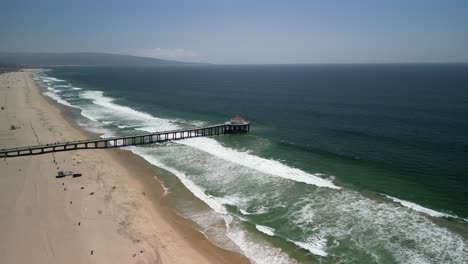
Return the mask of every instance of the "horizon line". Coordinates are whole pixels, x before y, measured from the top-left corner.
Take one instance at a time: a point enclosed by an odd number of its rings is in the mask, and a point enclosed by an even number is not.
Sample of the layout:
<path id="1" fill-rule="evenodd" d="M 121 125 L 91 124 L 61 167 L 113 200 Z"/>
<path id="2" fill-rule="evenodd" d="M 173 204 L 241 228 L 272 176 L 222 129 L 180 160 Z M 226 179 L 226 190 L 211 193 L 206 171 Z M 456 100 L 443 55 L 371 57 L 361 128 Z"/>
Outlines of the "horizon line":
<path id="1" fill-rule="evenodd" d="M 300 62 L 270 63 L 225 63 L 207 62 L 199 61 L 195 62 L 191 61 L 174 60 L 162 58 L 145 56 L 121 53 L 108 52 L 90 51 L 21 51 L 1 51 L 0 49 L 0 53 L 21 54 L 98 54 L 107 55 L 126 56 L 160 60 L 170 62 L 175 62 L 191 64 L 212 65 L 227 65 L 225 66 L 232 65 L 273 65 L 319 65 L 382 65 L 423 64 L 468 64 L 468 61 L 401 61 L 389 62 L 383 61 L 377 62 L 379 61 L 368 62 L 364 61 L 356 62 Z M 64 66 L 84 66 L 82 65 L 61 65 Z M 98 66 L 100 65 L 96 64 Z"/>

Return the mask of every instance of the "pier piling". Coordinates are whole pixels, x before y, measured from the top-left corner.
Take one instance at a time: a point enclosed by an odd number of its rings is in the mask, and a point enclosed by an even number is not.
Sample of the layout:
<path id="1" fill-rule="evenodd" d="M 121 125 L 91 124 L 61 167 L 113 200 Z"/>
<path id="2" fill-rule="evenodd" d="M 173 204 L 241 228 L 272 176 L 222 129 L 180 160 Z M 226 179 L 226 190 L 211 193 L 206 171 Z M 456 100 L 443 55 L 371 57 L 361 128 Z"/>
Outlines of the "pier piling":
<path id="1" fill-rule="evenodd" d="M 150 144 L 158 142 L 164 142 L 170 140 L 176 140 L 197 137 L 211 136 L 215 135 L 228 134 L 246 133 L 250 132 L 250 122 L 244 121 L 241 123 L 237 123 L 227 122 L 223 124 L 198 128 L 186 129 L 158 132 L 154 133 L 131 136 L 116 137 L 99 139 L 94 139 L 75 141 L 50 144 L 24 147 L 17 148 L 3 149 L 0 150 L 0 158 L 9 158 L 14 157 L 36 155 L 54 152 L 84 149 L 100 149 L 113 148 L 145 144 Z"/>

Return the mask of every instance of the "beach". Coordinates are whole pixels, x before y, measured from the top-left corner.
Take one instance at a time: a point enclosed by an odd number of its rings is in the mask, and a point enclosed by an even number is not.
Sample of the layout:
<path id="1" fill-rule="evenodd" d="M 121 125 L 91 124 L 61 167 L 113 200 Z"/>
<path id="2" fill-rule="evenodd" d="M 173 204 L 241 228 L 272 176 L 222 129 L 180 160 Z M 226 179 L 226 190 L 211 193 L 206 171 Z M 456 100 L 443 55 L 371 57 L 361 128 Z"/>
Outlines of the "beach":
<path id="1" fill-rule="evenodd" d="M 72 151 L 0 160 L 0 263 L 247 263 L 248 259 L 238 253 L 223 249 L 213 244 L 201 233 L 195 230 L 192 222 L 180 216 L 164 200 L 165 191 L 155 176 L 153 167 L 141 158 L 123 149 Z M 7 148 L 82 139 L 99 136 L 78 128 L 66 114 L 64 108 L 44 97 L 32 78 L 35 69 L 0 74 L 0 148 Z M 57 178 L 59 170 L 82 174 L 77 177 L 69 176 Z"/>

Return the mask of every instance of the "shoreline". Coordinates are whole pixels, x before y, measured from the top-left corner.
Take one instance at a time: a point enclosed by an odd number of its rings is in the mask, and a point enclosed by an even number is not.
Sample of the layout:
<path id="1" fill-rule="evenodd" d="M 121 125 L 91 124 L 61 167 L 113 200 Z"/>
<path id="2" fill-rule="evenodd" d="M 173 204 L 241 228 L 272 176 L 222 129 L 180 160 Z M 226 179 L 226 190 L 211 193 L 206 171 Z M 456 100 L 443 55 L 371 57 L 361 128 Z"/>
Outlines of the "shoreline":
<path id="1" fill-rule="evenodd" d="M 101 187 L 103 195 L 103 204 L 111 208 L 107 221 L 112 221 L 116 228 L 101 233 L 102 237 L 120 235 L 127 245 L 145 244 L 144 248 L 150 248 L 154 251 L 151 257 L 146 257 L 151 254 L 144 254 L 143 263 L 166 262 L 189 263 L 249 263 L 248 259 L 239 253 L 222 248 L 214 244 L 202 233 L 195 228 L 195 223 L 177 213 L 164 196 L 165 191 L 160 181 L 154 173 L 155 167 L 140 157 L 127 150 L 112 149 L 110 150 L 89 150 L 75 151 L 68 153 L 46 154 L 47 157 L 17 158 L 11 162 L 49 159 L 62 159 L 66 165 L 58 166 L 70 168 L 70 163 L 79 159 L 79 163 L 71 164 L 71 170 L 80 167 L 80 172 L 89 169 L 97 171 L 97 187 Z M 41 89 L 32 78 L 30 71 L 9 73 L 7 75 L 17 77 L 21 76 L 27 84 L 27 89 L 25 98 L 32 97 L 44 107 L 37 107 L 37 102 L 32 106 L 47 123 L 54 123 L 54 125 L 41 128 L 49 132 L 49 138 L 57 139 L 53 136 L 69 139 L 85 138 L 91 136 L 98 136 L 98 134 L 81 129 L 72 118 L 70 109 L 61 105 L 42 94 Z M 0 259 L 4 259 L 4 254 L 9 256 L 5 259 L 10 259 L 17 263 L 22 262 L 5 252 L 9 242 L 8 237 L 0 242 Z M 34 134 L 39 135 L 38 140 L 48 133 L 40 132 L 36 127 Z M 73 198 L 79 202 L 85 202 L 86 196 Z M 46 257 L 43 262 L 51 263 L 57 261 Z M 110 262 L 114 257 L 99 259 L 105 262 Z M 105 210 L 98 210 L 97 219 L 100 214 L 106 215 Z M 0 171 L 5 170 L 5 167 L 13 166 L 1 164 Z M 61 180 L 55 178 L 49 181 L 55 184 Z M 84 259 L 76 257 L 76 263 L 81 263 Z M 87 156 L 91 156 L 98 161 L 89 161 Z M 107 240 L 110 247 L 115 242 Z M 25 130 L 27 126 L 21 126 L 21 130 Z M 119 193 L 120 187 L 126 191 Z M 78 243 L 77 247 L 83 247 L 82 243 Z M 115 173 L 119 175 L 108 176 Z M 0 78 L 6 78 L 3 74 Z M 123 258 L 115 258 L 121 261 Z M 31 144 L 23 141 L 26 145 Z"/>
<path id="2" fill-rule="evenodd" d="M 212 241 L 201 231 L 197 229 L 197 223 L 189 218 L 183 216 L 171 205 L 165 188 L 159 177 L 153 170 L 165 170 L 152 164 L 140 156 L 129 150 L 118 148 L 114 148 L 113 151 L 114 158 L 122 163 L 130 160 L 129 164 L 133 167 L 139 170 L 145 169 L 144 177 L 139 177 L 140 181 L 144 182 L 145 193 L 154 198 L 153 201 L 156 208 L 165 212 L 162 216 L 170 223 L 175 226 L 177 231 L 189 233 L 189 235 L 194 241 L 193 247 L 197 249 L 201 242 L 203 246 L 212 247 L 226 251 L 230 254 L 234 253 L 234 259 L 240 257 L 241 261 L 233 263 L 250 263 L 247 257 L 238 252 L 225 248 L 221 245 L 219 245 Z M 58 103 L 53 99 L 41 93 L 41 96 L 61 111 L 63 118 L 72 126 L 87 136 L 86 138 L 99 138 L 101 134 L 83 129 L 76 122 L 71 115 L 74 108 Z M 204 209 L 213 210 L 188 190 L 191 200 L 194 199 L 199 203 L 203 204 Z M 40 91 L 44 88 L 36 86 Z M 200 252 L 203 254 L 207 253 L 206 250 Z M 174 176 L 179 182 L 178 178 Z M 138 176 L 133 177 L 138 178 Z"/>

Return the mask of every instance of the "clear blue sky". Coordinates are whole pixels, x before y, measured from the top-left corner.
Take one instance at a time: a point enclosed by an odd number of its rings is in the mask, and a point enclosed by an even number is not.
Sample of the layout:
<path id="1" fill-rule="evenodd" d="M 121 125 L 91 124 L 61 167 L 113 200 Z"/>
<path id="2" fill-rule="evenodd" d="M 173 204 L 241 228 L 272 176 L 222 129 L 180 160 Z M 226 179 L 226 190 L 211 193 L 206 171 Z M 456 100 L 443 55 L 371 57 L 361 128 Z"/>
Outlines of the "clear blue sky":
<path id="1" fill-rule="evenodd" d="M 162 1 L 148 0 L 140 1 L 114 0 L 110 1 L 66 0 L 5 0 L 0 5 L 0 51 L 49 51 L 60 52 L 90 51 L 132 54 L 182 60 L 218 63 L 350 63 L 383 62 L 468 62 L 468 0 L 359 0 L 289 1 L 235 0 Z"/>

